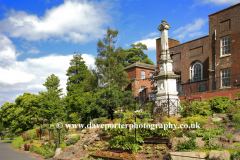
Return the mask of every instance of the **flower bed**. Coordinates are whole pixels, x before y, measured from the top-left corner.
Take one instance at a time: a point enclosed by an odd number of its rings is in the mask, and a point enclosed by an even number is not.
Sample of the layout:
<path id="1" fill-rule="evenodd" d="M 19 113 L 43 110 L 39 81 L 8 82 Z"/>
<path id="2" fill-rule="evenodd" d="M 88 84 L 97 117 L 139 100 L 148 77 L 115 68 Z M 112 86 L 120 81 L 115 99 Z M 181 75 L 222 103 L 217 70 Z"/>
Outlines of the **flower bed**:
<path id="1" fill-rule="evenodd" d="M 155 144 L 168 144 L 169 142 L 169 138 L 165 137 L 167 138 L 159 137 L 145 137 L 144 139 L 144 143 Z"/>
<path id="2" fill-rule="evenodd" d="M 110 159 L 115 160 L 124 160 L 122 159 L 131 160 L 136 160 L 136 155 L 127 153 L 128 152 L 120 153 L 113 153 L 105 151 L 106 152 L 100 151 L 95 151 L 93 152 L 89 155 L 95 158 L 109 159 L 110 160 Z"/>
<path id="3" fill-rule="evenodd" d="M 132 150 L 125 150 L 121 148 L 123 147 L 112 147 L 114 148 L 110 148 L 110 151 L 115 153 L 119 153 L 126 152 L 130 154 L 132 154 Z"/>

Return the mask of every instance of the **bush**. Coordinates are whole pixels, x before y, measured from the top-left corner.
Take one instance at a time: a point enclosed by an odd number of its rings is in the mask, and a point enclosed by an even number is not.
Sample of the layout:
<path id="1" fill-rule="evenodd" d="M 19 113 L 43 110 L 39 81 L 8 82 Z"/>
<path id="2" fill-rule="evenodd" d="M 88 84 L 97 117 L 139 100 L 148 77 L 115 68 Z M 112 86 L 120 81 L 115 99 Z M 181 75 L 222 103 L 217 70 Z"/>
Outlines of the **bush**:
<path id="1" fill-rule="evenodd" d="M 53 152 L 49 154 L 47 154 L 44 158 L 44 159 L 53 158 L 55 155 Z"/>
<path id="2" fill-rule="evenodd" d="M 198 115 L 205 116 L 210 115 L 211 106 L 209 105 L 207 101 L 201 101 L 203 102 L 195 101 L 191 103 L 187 103 L 186 101 L 182 101 L 181 104 L 183 108 L 181 109 L 180 114 L 184 117 L 186 117 Z"/>
<path id="3" fill-rule="evenodd" d="M 96 120 L 97 124 L 102 124 L 108 119 L 105 117 L 101 117 Z"/>
<path id="4" fill-rule="evenodd" d="M 8 137 L 11 139 L 9 140 L 13 140 L 14 136 L 14 133 L 10 132 L 7 134 L 7 138 Z"/>
<path id="5" fill-rule="evenodd" d="M 59 148 L 63 148 L 67 146 L 68 145 L 64 142 L 60 144 L 59 147 Z"/>
<path id="6" fill-rule="evenodd" d="M 182 118 L 181 121 L 183 124 L 188 124 L 188 126 L 191 126 L 191 124 L 196 124 L 196 121 L 199 125 L 201 129 L 205 123 L 206 125 L 207 121 L 207 117 L 199 116 L 195 116 L 197 117 L 192 117 Z"/>
<path id="7" fill-rule="evenodd" d="M 181 143 L 179 142 L 177 146 L 177 150 L 180 151 L 185 151 L 197 149 L 197 145 L 193 138 L 191 140 Z"/>
<path id="8" fill-rule="evenodd" d="M 74 138 L 70 138 L 65 142 L 67 146 L 73 145 L 78 142 L 78 139 Z"/>
<path id="9" fill-rule="evenodd" d="M 231 139 L 233 135 L 229 134 L 226 136 L 229 140 Z"/>
<path id="10" fill-rule="evenodd" d="M 111 148 L 116 147 L 122 147 L 123 150 L 131 150 L 131 148 L 133 152 L 136 153 L 139 147 L 138 143 L 143 143 L 143 141 L 142 137 L 138 136 L 137 135 L 136 142 L 137 144 L 134 143 L 135 137 L 134 135 L 129 135 L 123 136 L 119 135 L 115 137 L 109 141 L 110 146 Z"/>
<path id="11" fill-rule="evenodd" d="M 166 123 L 171 122 L 169 123 L 178 125 L 180 123 L 176 120 L 178 119 L 173 118 L 169 118 L 166 116 L 165 115 L 164 120 Z"/>
<path id="12" fill-rule="evenodd" d="M 238 113 L 234 115 L 233 118 L 234 123 L 235 121 L 234 127 L 238 129 L 240 129 L 240 113 Z"/>
<path id="13" fill-rule="evenodd" d="M 228 98 L 230 97 L 223 97 L 218 96 L 214 97 L 210 99 L 206 100 L 210 106 L 211 108 L 212 113 L 226 113 L 228 111 L 228 107 L 234 106 L 237 104 L 232 100 Z"/>

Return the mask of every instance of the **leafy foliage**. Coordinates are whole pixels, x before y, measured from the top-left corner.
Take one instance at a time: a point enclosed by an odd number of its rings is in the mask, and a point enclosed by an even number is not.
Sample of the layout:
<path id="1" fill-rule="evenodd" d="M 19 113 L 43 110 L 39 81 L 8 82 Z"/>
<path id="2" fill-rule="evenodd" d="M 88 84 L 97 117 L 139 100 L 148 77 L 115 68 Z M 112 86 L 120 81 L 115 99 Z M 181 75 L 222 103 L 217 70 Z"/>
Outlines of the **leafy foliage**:
<path id="1" fill-rule="evenodd" d="M 211 111 L 214 113 L 226 113 L 226 112 L 228 108 L 228 107 L 236 105 L 236 103 L 228 97 L 225 97 L 217 96 L 215 97 L 214 97 L 210 99 L 206 100 L 211 107 Z"/>
<path id="2" fill-rule="evenodd" d="M 193 102 L 188 104 L 186 101 L 182 101 L 181 104 L 183 107 L 181 111 L 180 112 L 181 116 L 182 114 L 184 118 L 185 117 L 199 115 L 205 116 L 210 115 L 211 106 L 209 105 L 207 101 L 203 101 L 201 102 L 197 101 L 193 101 Z"/>
<path id="3" fill-rule="evenodd" d="M 207 123 L 207 121 L 208 117 L 200 116 L 196 116 L 194 117 L 190 117 L 182 118 L 181 121 L 183 124 L 188 124 L 188 126 L 191 126 L 191 124 L 195 124 L 198 123 L 201 129 L 203 126 L 203 125 Z"/>
<path id="4" fill-rule="evenodd" d="M 131 149 L 136 153 L 139 147 L 139 145 L 134 143 L 135 137 L 134 135 L 129 135 L 123 136 L 119 135 L 115 137 L 109 141 L 110 146 L 111 148 L 116 147 L 122 147 L 122 149 L 127 150 L 131 150 Z M 137 136 L 136 141 L 136 143 L 143 143 L 143 139 L 139 136 Z"/>
<path id="5" fill-rule="evenodd" d="M 58 77 L 53 74 L 47 78 L 45 83 L 43 85 L 46 87 L 47 91 L 48 92 L 39 92 L 39 104 L 41 108 L 41 114 L 40 116 L 48 118 L 49 121 L 52 117 L 62 117 L 63 109 L 64 107 L 62 102 L 63 102 L 60 98 L 62 90 L 62 88 L 59 89 L 60 83 L 60 81 Z"/>
<path id="6" fill-rule="evenodd" d="M 33 127 L 34 123 L 30 120 L 33 116 L 38 117 L 39 115 L 40 109 L 39 102 L 39 98 L 37 95 L 28 93 L 24 93 L 24 94 L 17 97 L 15 101 L 17 103 L 10 103 L 6 102 L 5 104 L 1 106 L 1 110 L 0 114 L 4 127 L 9 127 L 11 132 L 16 133 L 14 134 L 21 133 Z"/>
<path id="7" fill-rule="evenodd" d="M 104 89 L 98 93 L 96 101 L 96 104 L 100 107 L 106 110 L 108 114 L 109 118 L 110 117 L 112 121 L 113 119 L 113 115 L 115 110 L 119 107 L 133 103 L 133 93 L 129 91 L 122 92 L 120 88 L 118 86 L 114 86 L 109 89 L 108 88 Z"/>
<path id="8" fill-rule="evenodd" d="M 104 38 L 103 37 L 103 41 L 99 40 L 97 44 L 97 49 L 98 55 L 96 59 L 95 63 L 98 69 L 99 73 L 102 77 L 101 78 L 101 83 L 107 87 L 111 87 L 115 85 L 119 86 L 120 87 L 124 87 L 127 83 L 128 82 L 127 78 L 128 74 L 124 71 L 124 67 L 121 63 L 125 60 L 126 54 L 121 47 L 115 48 L 115 43 L 117 42 L 116 38 L 118 34 L 118 30 L 112 30 L 108 28 Z"/>
<path id="9" fill-rule="evenodd" d="M 82 87 L 83 83 L 84 79 L 85 80 L 87 72 L 87 65 L 86 67 L 85 62 L 82 57 L 82 54 L 77 54 L 76 52 L 73 56 L 73 58 L 70 63 L 70 67 L 68 68 L 66 76 L 67 74 L 68 78 L 67 87 L 68 94 L 70 93 L 77 88 Z"/>
<path id="10" fill-rule="evenodd" d="M 68 138 L 66 142 L 65 142 L 67 146 L 73 145 L 78 142 L 78 139 L 74 138 L 69 138 L 69 140 Z"/>
<path id="11" fill-rule="evenodd" d="M 181 143 L 181 142 L 178 143 L 177 148 L 178 151 L 187 151 L 197 149 L 197 145 L 193 138 L 191 140 L 187 141 Z"/>
<path id="12" fill-rule="evenodd" d="M 132 48 L 124 50 L 124 53 L 125 51 L 127 55 L 124 62 L 123 63 L 124 67 L 125 67 L 134 63 L 138 62 L 147 63 L 145 64 L 150 64 L 154 65 L 154 63 L 149 59 L 147 54 L 144 54 L 144 50 L 148 50 L 147 46 L 146 45 L 141 43 L 136 43 L 138 44 L 131 44 L 131 46 Z"/>

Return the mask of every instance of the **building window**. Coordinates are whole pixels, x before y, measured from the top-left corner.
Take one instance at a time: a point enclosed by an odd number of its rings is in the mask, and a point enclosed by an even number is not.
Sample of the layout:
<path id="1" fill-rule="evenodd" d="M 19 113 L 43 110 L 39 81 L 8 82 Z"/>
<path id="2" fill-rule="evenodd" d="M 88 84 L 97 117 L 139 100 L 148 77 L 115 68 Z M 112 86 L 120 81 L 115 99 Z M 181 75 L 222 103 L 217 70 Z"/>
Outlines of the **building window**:
<path id="1" fill-rule="evenodd" d="M 230 68 L 226 68 L 228 69 L 222 69 L 221 72 L 221 87 L 229 87 L 230 85 Z"/>
<path id="2" fill-rule="evenodd" d="M 201 82 L 203 83 L 199 83 L 198 86 L 198 92 L 205 92 L 206 90 L 206 82 Z"/>
<path id="3" fill-rule="evenodd" d="M 153 76 L 153 72 L 150 72 L 150 78 L 154 77 Z"/>
<path id="4" fill-rule="evenodd" d="M 230 54 L 230 36 L 225 37 L 221 38 L 221 56 L 225 55 Z"/>
<path id="5" fill-rule="evenodd" d="M 193 82 L 202 80 L 203 66 L 201 62 L 199 61 L 198 61 L 194 63 L 193 64 L 191 67 L 191 81 Z"/>
<path id="6" fill-rule="evenodd" d="M 145 79 L 145 71 L 141 71 L 141 79 Z"/>
<path id="7" fill-rule="evenodd" d="M 181 72 L 178 72 L 174 74 L 178 75 L 180 76 L 176 79 L 177 83 L 181 83 Z"/>

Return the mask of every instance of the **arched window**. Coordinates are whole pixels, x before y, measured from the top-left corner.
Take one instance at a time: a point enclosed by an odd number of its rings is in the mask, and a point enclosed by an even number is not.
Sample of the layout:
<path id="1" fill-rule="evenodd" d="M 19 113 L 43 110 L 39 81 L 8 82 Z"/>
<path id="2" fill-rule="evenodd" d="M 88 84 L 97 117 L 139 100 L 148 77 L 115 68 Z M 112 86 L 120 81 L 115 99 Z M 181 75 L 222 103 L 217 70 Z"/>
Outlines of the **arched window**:
<path id="1" fill-rule="evenodd" d="M 201 62 L 199 61 L 197 61 L 193 63 L 191 67 L 191 80 L 192 82 L 197 81 L 198 81 L 202 80 L 203 68 L 203 66 Z"/>

